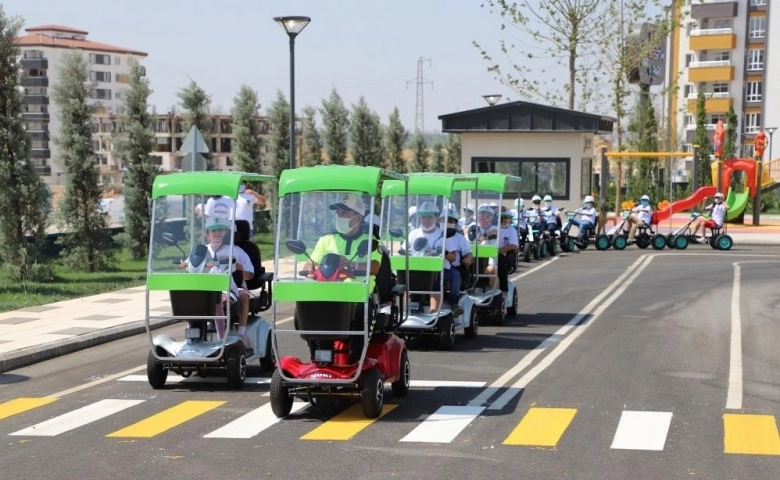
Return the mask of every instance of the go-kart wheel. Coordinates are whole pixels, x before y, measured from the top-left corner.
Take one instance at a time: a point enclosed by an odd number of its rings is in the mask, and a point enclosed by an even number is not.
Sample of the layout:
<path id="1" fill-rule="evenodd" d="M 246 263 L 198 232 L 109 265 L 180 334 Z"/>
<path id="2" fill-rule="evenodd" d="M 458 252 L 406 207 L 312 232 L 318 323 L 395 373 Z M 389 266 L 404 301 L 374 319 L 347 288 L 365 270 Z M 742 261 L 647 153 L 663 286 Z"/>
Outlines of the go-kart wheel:
<path id="1" fill-rule="evenodd" d="M 562 243 L 562 248 L 564 251 L 569 252 L 569 253 L 574 251 L 575 247 L 575 242 L 573 237 L 566 237 L 566 239 L 564 243 Z M 563 248 L 564 244 L 566 248 Z"/>
<path id="2" fill-rule="evenodd" d="M 506 315 L 510 317 L 514 317 L 517 315 L 518 309 L 518 299 L 517 290 L 515 289 L 513 293 L 513 297 L 512 304 L 510 307 L 506 309 Z"/>
<path id="3" fill-rule="evenodd" d="M 688 237 L 687 237 L 683 235 L 679 235 L 674 237 L 673 241 L 674 243 L 674 247 L 677 249 L 682 250 L 686 249 L 689 243 Z"/>
<path id="4" fill-rule="evenodd" d="M 596 247 L 597 250 L 602 251 L 608 249 L 610 245 L 610 240 L 608 236 L 603 234 L 598 236 L 595 243 Z"/>
<path id="5" fill-rule="evenodd" d="M 726 251 L 731 249 L 733 245 L 733 241 L 731 237 L 727 234 L 719 235 L 716 241 L 718 249 L 721 250 Z"/>
<path id="6" fill-rule="evenodd" d="M 477 312 L 477 309 L 472 306 L 470 310 L 469 321 L 469 326 L 464 329 L 464 333 L 465 337 L 469 339 L 473 339 L 477 337 L 479 329 L 479 316 Z"/>
<path id="7" fill-rule="evenodd" d="M 273 351 L 272 346 L 272 336 L 273 332 L 269 331 L 266 342 L 266 353 L 264 357 L 260 358 L 260 365 L 262 370 L 267 371 L 272 371 L 275 367 L 275 360 Z"/>
<path id="8" fill-rule="evenodd" d="M 662 250 L 666 247 L 667 243 L 666 237 L 665 237 L 661 235 L 657 235 L 653 237 L 651 242 L 652 246 L 655 250 Z"/>
<path id="9" fill-rule="evenodd" d="M 589 240 L 587 236 L 586 235 L 581 242 L 575 242 L 575 244 L 579 250 L 583 250 L 587 249 L 589 244 Z"/>
<path id="10" fill-rule="evenodd" d="M 150 386 L 154 389 L 159 389 L 163 388 L 166 382 L 168 373 L 168 369 L 164 367 L 160 361 L 156 359 L 152 350 L 150 350 L 148 355 L 147 366 L 147 375 Z"/>
<path id="11" fill-rule="evenodd" d="M 719 249 L 718 242 L 718 238 L 720 235 L 716 236 L 714 236 L 709 239 L 709 242 L 708 242 L 711 247 L 711 248 L 716 250 Z"/>
<path id="12" fill-rule="evenodd" d="M 276 369 L 272 376 L 270 387 L 270 393 L 271 407 L 274 414 L 278 417 L 286 417 L 291 411 L 294 399 L 290 394 L 288 387 L 283 385 L 283 382 L 280 369 Z"/>
<path id="13" fill-rule="evenodd" d="M 361 402 L 364 416 L 368 418 L 377 418 L 381 414 L 384 402 L 384 386 L 382 376 L 378 369 L 374 367 L 364 372 L 359 381 Z"/>
<path id="14" fill-rule="evenodd" d="M 674 236 L 672 233 L 668 233 L 666 237 L 666 246 L 671 249 L 671 248 L 675 248 L 673 238 L 674 240 Z"/>
<path id="15" fill-rule="evenodd" d="M 399 379 L 391 383 L 392 392 L 394 397 L 405 397 L 407 394 L 410 387 L 410 363 L 409 363 L 407 351 L 404 349 L 401 354 L 398 375 L 399 373 Z"/>
<path id="16" fill-rule="evenodd" d="M 540 244 L 537 242 L 533 244 L 533 249 L 532 251 L 534 260 L 539 260 L 540 256 L 540 248 L 541 250 Z"/>
<path id="17" fill-rule="evenodd" d="M 247 365 L 245 352 L 243 346 L 240 344 L 233 347 L 229 352 L 227 360 L 227 382 L 230 388 L 235 389 L 241 388 L 245 380 Z"/>
<path id="18" fill-rule="evenodd" d="M 539 256 L 542 260 L 543 259 L 547 256 L 547 242 L 542 239 L 541 241 L 540 239 L 539 250 Z"/>
<path id="19" fill-rule="evenodd" d="M 649 237 L 642 235 L 636 237 L 636 243 L 637 247 L 641 249 L 645 249 L 649 247 L 651 245 L 651 241 Z"/>
<path id="20" fill-rule="evenodd" d="M 531 261 L 531 256 L 532 244 L 528 242 L 527 241 L 524 245 L 523 250 L 523 260 L 527 263 Z"/>
<path id="21" fill-rule="evenodd" d="M 548 242 L 548 252 L 550 256 L 554 256 L 556 255 L 557 243 L 555 238 L 553 236 Z"/>
<path id="22" fill-rule="evenodd" d="M 627 240 L 626 236 L 621 234 L 614 237 L 612 241 L 612 245 L 615 250 L 623 250 L 626 248 L 627 244 Z"/>
<path id="23" fill-rule="evenodd" d="M 448 351 L 452 349 L 455 339 L 455 326 L 451 315 L 447 315 L 439 319 L 438 328 L 438 335 L 439 345 L 442 350 Z"/>

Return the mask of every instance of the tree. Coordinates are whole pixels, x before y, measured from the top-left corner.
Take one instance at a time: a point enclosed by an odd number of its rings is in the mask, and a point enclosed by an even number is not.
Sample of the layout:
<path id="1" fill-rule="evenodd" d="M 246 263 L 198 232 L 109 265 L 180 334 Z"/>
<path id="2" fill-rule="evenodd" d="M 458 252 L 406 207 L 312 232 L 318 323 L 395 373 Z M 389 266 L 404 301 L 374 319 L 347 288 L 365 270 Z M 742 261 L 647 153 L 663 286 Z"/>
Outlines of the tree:
<path id="1" fill-rule="evenodd" d="M 708 185 L 712 184 L 711 162 L 710 157 L 713 151 L 711 142 L 707 128 L 708 122 L 706 108 L 706 100 L 703 92 L 700 90 L 697 97 L 696 108 L 696 126 L 694 143 L 699 161 L 699 185 L 693 185 L 693 189 L 699 188 L 699 186 Z"/>
<path id="2" fill-rule="evenodd" d="M 19 88 L 18 66 L 19 50 L 14 44 L 23 22 L 20 18 L 8 18 L 0 4 L 0 182 L 3 186 L 0 190 L 0 240 L 3 246 L 3 261 L 16 280 L 45 280 L 45 267 L 36 265 L 45 237 L 45 229 L 47 221 L 46 204 L 46 191 L 29 158 L 30 141 L 26 134 L 22 117 L 22 100 Z"/>
<path id="3" fill-rule="evenodd" d="M 510 87 L 523 98 L 541 98 L 554 105 L 567 104 L 569 109 L 574 109 L 577 96 L 577 84 L 586 80 L 590 70 L 586 62 L 598 40 L 598 25 L 604 13 L 606 1 L 600 0 L 541 0 L 532 4 L 526 1 L 512 2 L 505 0 L 487 0 L 482 6 L 497 11 L 502 19 L 502 31 L 509 26 L 531 37 L 538 47 L 508 45 L 503 39 L 500 43 L 500 52 L 509 58 L 512 50 L 522 51 L 524 62 L 514 62 L 510 57 L 510 67 L 504 70 L 483 47 L 474 41 L 474 46 L 479 49 L 483 59 L 490 63 L 489 71 L 495 73 L 502 83 Z M 562 88 L 546 74 L 544 80 L 530 77 L 546 71 L 538 71 L 538 63 L 553 60 L 562 67 L 565 62 L 569 78 Z M 560 91 L 568 93 L 566 100 L 561 96 Z M 540 50 L 539 54 L 531 53 L 536 47 Z"/>
<path id="4" fill-rule="evenodd" d="M 436 142 L 431 150 L 433 150 L 430 165 L 430 172 L 445 172 L 445 157 L 446 153 L 444 150 L 443 146 L 440 142 Z"/>
<path id="5" fill-rule="evenodd" d="M 311 106 L 306 106 L 303 111 L 302 132 L 301 166 L 314 166 L 322 163 L 322 141 L 316 123 L 315 117 L 317 112 L 315 108 Z"/>
<path id="6" fill-rule="evenodd" d="M 182 106 L 185 110 L 184 116 L 183 131 L 187 134 L 193 125 L 197 127 L 206 143 L 206 145 L 210 145 L 210 138 L 212 126 L 209 109 L 210 109 L 211 98 L 195 81 L 191 80 L 188 86 L 181 89 L 177 94 Z M 201 154 L 206 161 L 206 166 L 207 170 L 211 170 L 215 167 L 211 164 L 211 157 L 210 153 Z"/>
<path id="7" fill-rule="evenodd" d="M 147 257 L 151 230 L 152 204 L 151 193 L 154 180 L 159 170 L 150 154 L 154 149 L 153 119 L 148 109 L 148 99 L 152 92 L 148 81 L 145 77 L 145 69 L 134 60 L 130 62 L 129 87 L 124 94 L 124 113 L 119 119 L 125 126 L 125 134 L 116 140 L 115 147 L 126 169 L 124 195 L 125 193 L 125 231 L 120 237 L 121 243 L 127 247 L 132 259 L 139 260 Z"/>
<path id="8" fill-rule="evenodd" d="M 428 168 L 428 158 L 429 154 L 424 136 L 420 132 L 416 132 L 411 141 L 412 158 L 409 170 L 411 172 L 425 172 Z"/>
<path id="9" fill-rule="evenodd" d="M 245 172 L 259 173 L 261 169 L 261 149 L 260 134 L 258 122 L 258 113 L 261 107 L 257 92 L 247 85 L 242 85 L 233 100 L 234 104 L 232 122 L 233 139 L 232 152 L 233 161 L 239 170 Z"/>
<path id="10" fill-rule="evenodd" d="M 724 145 L 724 159 L 731 159 L 737 157 L 737 146 L 739 127 L 739 119 L 735 112 L 732 104 L 729 108 L 727 115 L 727 128 L 726 137 Z"/>
<path id="11" fill-rule="evenodd" d="M 348 147 L 347 143 L 350 124 L 349 112 L 334 87 L 328 100 L 323 100 L 320 111 L 325 129 L 325 147 L 329 163 L 343 165 L 346 161 Z"/>
<path id="12" fill-rule="evenodd" d="M 61 126 L 55 141 L 60 149 L 60 159 L 67 177 L 65 192 L 59 205 L 58 220 L 64 234 L 59 241 L 64 248 L 62 255 L 69 267 L 95 272 L 108 266 L 112 260 L 112 253 L 106 249 L 108 220 L 106 215 L 98 209 L 103 192 L 98 183 L 98 174 L 95 164 L 91 138 L 91 116 L 94 107 L 88 102 L 94 95 L 94 83 L 90 82 L 90 66 L 85 56 L 80 51 L 69 51 L 62 53 L 59 82 L 53 88 L 53 98 L 59 110 Z"/>
<path id="13" fill-rule="evenodd" d="M 462 147 L 460 135 L 454 134 L 448 134 L 447 145 L 447 152 L 445 166 L 445 172 L 450 173 L 461 173 L 462 169 Z"/>
<path id="14" fill-rule="evenodd" d="M 270 106 L 267 114 L 269 123 L 269 134 L 267 139 L 268 149 L 266 161 L 271 167 L 273 174 L 278 178 L 280 178 L 282 171 L 289 168 L 289 147 L 290 135 L 289 126 L 290 106 L 286 98 L 281 91 L 277 90 L 277 96 Z"/>
<path id="15" fill-rule="evenodd" d="M 369 108 L 363 96 L 359 98 L 358 104 L 353 106 L 350 134 L 351 136 L 351 149 L 353 164 L 363 166 L 381 166 L 382 140 L 380 120 L 376 113 Z"/>
<path id="16" fill-rule="evenodd" d="M 385 131 L 384 139 L 385 165 L 387 169 L 400 173 L 406 173 L 407 169 L 406 162 L 403 155 L 404 146 L 409 136 L 400 119 L 400 113 L 396 106 L 389 117 L 389 123 Z"/>

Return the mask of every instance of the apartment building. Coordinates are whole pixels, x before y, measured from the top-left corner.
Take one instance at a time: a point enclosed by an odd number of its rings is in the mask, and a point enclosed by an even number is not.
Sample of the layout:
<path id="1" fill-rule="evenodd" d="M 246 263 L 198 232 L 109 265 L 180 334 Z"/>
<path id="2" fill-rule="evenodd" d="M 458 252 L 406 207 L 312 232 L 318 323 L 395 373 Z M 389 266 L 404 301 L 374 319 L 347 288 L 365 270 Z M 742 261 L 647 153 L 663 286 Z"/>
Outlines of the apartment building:
<path id="1" fill-rule="evenodd" d="M 703 92 L 706 98 L 707 128 L 712 133 L 719 119 L 725 122 L 729 107 L 733 106 L 740 122 L 738 137 L 738 155 L 753 157 L 753 140 L 758 132 L 768 126 L 775 126 L 780 120 L 780 60 L 780 31 L 775 32 L 773 41 L 776 48 L 770 48 L 771 25 L 780 26 L 780 21 L 771 21 L 780 14 L 780 8 L 773 12 L 769 0 L 687 0 L 680 12 L 680 26 L 673 32 L 670 55 L 669 82 L 676 81 L 679 88 L 670 97 L 670 125 L 689 152 L 695 136 L 696 122 L 696 106 L 698 93 Z M 685 167 L 690 171 L 690 159 Z"/>
<path id="2" fill-rule="evenodd" d="M 131 58 L 141 62 L 148 53 L 89 40 L 87 31 L 59 25 L 44 25 L 25 29 L 26 35 L 19 37 L 16 42 L 21 51 L 21 86 L 23 90 L 24 122 L 32 143 L 31 157 L 39 174 L 46 183 L 61 183 L 64 179 L 56 145 L 52 138 L 59 134 L 60 122 L 56 104 L 51 100 L 50 90 L 59 80 L 60 67 L 63 53 L 74 49 L 82 51 L 88 57 L 91 68 L 91 78 L 96 84 L 94 102 L 99 105 L 97 115 L 121 113 L 122 96 L 129 79 L 129 62 Z M 120 165 L 110 156 L 110 149 L 101 149 L 96 155 L 95 160 L 105 183 L 113 183 L 120 180 Z M 101 134 L 103 126 L 101 118 L 97 116 L 93 121 L 94 142 L 98 145 L 105 141 Z"/>

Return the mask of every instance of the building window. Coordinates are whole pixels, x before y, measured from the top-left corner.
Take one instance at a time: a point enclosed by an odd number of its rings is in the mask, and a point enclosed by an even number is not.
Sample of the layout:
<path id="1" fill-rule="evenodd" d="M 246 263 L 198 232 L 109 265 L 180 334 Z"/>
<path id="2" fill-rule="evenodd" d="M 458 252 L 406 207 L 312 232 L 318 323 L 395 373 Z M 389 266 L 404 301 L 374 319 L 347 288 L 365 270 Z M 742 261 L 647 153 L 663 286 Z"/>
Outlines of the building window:
<path id="1" fill-rule="evenodd" d="M 748 54 L 747 69 L 750 71 L 763 70 L 764 66 L 764 49 L 749 49 Z"/>
<path id="2" fill-rule="evenodd" d="M 691 54 L 686 54 L 685 59 L 685 66 L 688 67 L 691 63 L 693 60 L 693 55 Z"/>
<path id="3" fill-rule="evenodd" d="M 102 82 L 111 83 L 111 73 L 109 72 L 92 71 L 90 74 L 91 81 L 96 82 Z"/>
<path id="4" fill-rule="evenodd" d="M 119 65 L 121 64 L 121 60 L 119 56 L 115 56 L 114 59 L 114 65 Z"/>
<path id="5" fill-rule="evenodd" d="M 753 158 L 755 155 L 755 148 L 753 144 L 745 144 L 747 145 L 743 145 L 743 158 Z"/>
<path id="6" fill-rule="evenodd" d="M 686 98 L 689 97 L 695 97 L 696 95 L 693 84 L 686 84 L 684 87 L 684 95 Z"/>
<path id="7" fill-rule="evenodd" d="M 752 133 L 756 133 L 760 130 L 761 126 L 761 113 L 746 113 L 745 116 L 745 133 L 751 134 Z"/>
<path id="8" fill-rule="evenodd" d="M 762 100 L 763 88 L 763 81 L 748 81 L 746 87 L 746 102 L 759 102 Z"/>
<path id="9" fill-rule="evenodd" d="M 570 196 L 570 159 L 566 158 L 508 158 L 472 157 L 472 172 L 488 172 L 509 174 L 522 177 L 521 190 L 520 194 L 525 197 L 536 194 L 549 194 L 555 199 L 569 200 Z M 480 192 L 480 198 L 497 198 L 497 195 L 486 192 Z"/>
<path id="10" fill-rule="evenodd" d="M 115 74 L 115 79 L 117 83 L 129 83 L 129 75 L 125 74 Z"/>
<path id="11" fill-rule="evenodd" d="M 89 54 L 89 61 L 91 64 L 106 65 L 111 65 L 111 55 L 95 54 Z"/>
<path id="12" fill-rule="evenodd" d="M 767 4 L 767 0 L 751 0 L 750 3 L 751 6 L 766 6 Z"/>
<path id="13" fill-rule="evenodd" d="M 723 121 L 725 125 L 727 122 L 726 114 L 711 114 L 709 117 L 709 124 L 713 125 L 717 125 L 718 121 Z"/>
<path id="14" fill-rule="evenodd" d="M 728 51 L 719 51 L 714 53 L 713 60 L 716 61 L 729 61 L 730 59 L 730 52 Z"/>
<path id="15" fill-rule="evenodd" d="M 722 93 L 728 94 L 729 92 L 729 84 L 727 83 L 713 83 L 712 88 L 712 93 L 719 94 L 724 94 Z"/>
<path id="16" fill-rule="evenodd" d="M 718 19 L 714 21 L 714 29 L 729 29 L 733 26 L 732 25 L 731 19 Z"/>
<path id="17" fill-rule="evenodd" d="M 766 34 L 766 16 L 756 16 L 754 17 L 750 17 L 749 22 L 749 38 L 764 38 Z"/>
<path id="18" fill-rule="evenodd" d="M 694 117 L 694 115 L 690 114 L 685 114 L 684 118 L 686 126 L 687 125 L 695 125 L 696 123 Z"/>
<path id="19" fill-rule="evenodd" d="M 109 89 L 95 89 L 95 91 L 94 98 L 104 100 L 111 100 L 112 96 L 111 95 L 111 90 Z"/>

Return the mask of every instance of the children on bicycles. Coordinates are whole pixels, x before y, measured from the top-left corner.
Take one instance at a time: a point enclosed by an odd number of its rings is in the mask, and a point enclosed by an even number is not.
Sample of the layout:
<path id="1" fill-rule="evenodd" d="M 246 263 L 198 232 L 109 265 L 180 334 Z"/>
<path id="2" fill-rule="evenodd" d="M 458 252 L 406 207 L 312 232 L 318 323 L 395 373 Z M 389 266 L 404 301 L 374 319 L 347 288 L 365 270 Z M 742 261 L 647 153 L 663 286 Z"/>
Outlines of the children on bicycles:
<path id="1" fill-rule="evenodd" d="M 724 201 L 724 196 L 721 192 L 717 192 L 714 197 L 713 203 L 705 207 L 705 211 L 710 212 L 711 219 L 707 219 L 702 216 L 697 218 L 691 225 L 692 228 L 695 227 L 692 232 L 692 237 L 695 238 L 700 228 L 704 228 L 703 232 L 706 236 L 706 228 L 710 229 L 721 228 L 725 221 L 727 211 L 729 207 Z"/>
<path id="2" fill-rule="evenodd" d="M 596 224 L 598 213 L 595 207 L 595 200 L 593 196 L 588 195 L 584 197 L 583 206 L 575 211 L 580 217 L 579 219 L 572 219 L 570 222 L 578 227 L 578 235 L 575 240 L 575 243 L 582 244 L 585 238 L 585 235 L 587 231 L 594 228 Z"/>
<path id="3" fill-rule="evenodd" d="M 638 228 L 643 226 L 648 227 L 650 226 L 652 219 L 652 207 L 650 204 L 650 197 L 647 195 L 643 195 L 640 199 L 640 204 L 636 206 L 632 209 L 631 213 L 627 219 L 627 222 L 631 225 L 629 230 L 628 241 L 633 242 Z"/>
<path id="4" fill-rule="evenodd" d="M 547 229 L 551 234 L 562 227 L 559 210 L 553 206 L 553 200 L 551 195 L 546 195 L 543 199 L 542 215 L 543 215 L 546 221 Z"/>

